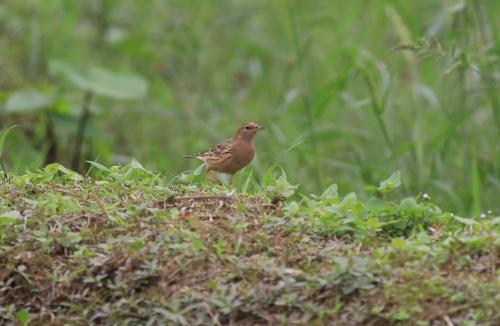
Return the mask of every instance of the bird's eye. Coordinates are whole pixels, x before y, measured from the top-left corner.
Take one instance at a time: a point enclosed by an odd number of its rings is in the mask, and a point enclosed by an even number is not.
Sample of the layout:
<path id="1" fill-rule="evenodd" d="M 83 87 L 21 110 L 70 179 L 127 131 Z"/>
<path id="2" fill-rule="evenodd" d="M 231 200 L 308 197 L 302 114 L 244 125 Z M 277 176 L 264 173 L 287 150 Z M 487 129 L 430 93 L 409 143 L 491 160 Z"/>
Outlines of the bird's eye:
<path id="1" fill-rule="evenodd" d="M 251 129 L 250 126 L 246 126 L 245 128 L 246 130 L 250 130 Z"/>

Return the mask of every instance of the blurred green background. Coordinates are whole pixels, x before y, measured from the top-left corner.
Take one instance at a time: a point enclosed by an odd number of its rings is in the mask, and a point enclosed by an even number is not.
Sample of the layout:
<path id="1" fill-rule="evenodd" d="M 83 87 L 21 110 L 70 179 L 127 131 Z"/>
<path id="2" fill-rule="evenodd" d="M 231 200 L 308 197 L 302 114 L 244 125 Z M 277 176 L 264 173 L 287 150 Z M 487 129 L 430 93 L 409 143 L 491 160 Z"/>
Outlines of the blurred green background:
<path id="1" fill-rule="evenodd" d="M 172 177 L 199 164 L 181 157 L 201 150 L 230 136 L 241 122 L 254 119 L 267 129 L 256 137 L 257 157 L 240 178 L 251 172 L 258 177 L 274 164 L 282 165 L 291 183 L 300 183 L 303 191 L 318 192 L 331 183 L 337 183 L 342 192 L 363 192 L 364 185 L 377 183 L 400 169 L 406 194 L 428 193 L 439 205 L 457 212 L 476 215 L 487 210 L 500 208 L 500 153 L 499 42 L 500 0 L 443 1 L 427 0 L 357 1 L 245 0 L 84 0 L 2 0 L 0 4 L 0 128 L 18 125 L 8 136 L 3 160 L 9 173 L 20 173 L 54 161 L 86 171 L 85 159 L 111 164 L 128 162 L 133 156 L 149 168 L 161 171 Z"/>

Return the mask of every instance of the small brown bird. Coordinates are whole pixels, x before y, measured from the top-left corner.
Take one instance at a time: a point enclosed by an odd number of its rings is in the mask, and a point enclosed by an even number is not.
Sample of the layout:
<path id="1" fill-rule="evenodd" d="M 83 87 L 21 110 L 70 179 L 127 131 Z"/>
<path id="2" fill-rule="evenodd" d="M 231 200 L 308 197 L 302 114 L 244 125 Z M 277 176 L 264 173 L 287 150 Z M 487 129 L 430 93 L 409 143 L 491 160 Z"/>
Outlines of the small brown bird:
<path id="1" fill-rule="evenodd" d="M 263 127 L 254 122 L 248 122 L 241 124 L 233 137 L 207 150 L 191 156 L 187 156 L 184 158 L 196 158 L 202 160 L 205 164 L 205 168 L 206 172 L 215 171 L 222 173 L 228 174 L 232 177 L 237 172 L 250 163 L 254 156 L 255 152 L 255 148 L 252 141 L 256 133 L 263 128 Z"/>

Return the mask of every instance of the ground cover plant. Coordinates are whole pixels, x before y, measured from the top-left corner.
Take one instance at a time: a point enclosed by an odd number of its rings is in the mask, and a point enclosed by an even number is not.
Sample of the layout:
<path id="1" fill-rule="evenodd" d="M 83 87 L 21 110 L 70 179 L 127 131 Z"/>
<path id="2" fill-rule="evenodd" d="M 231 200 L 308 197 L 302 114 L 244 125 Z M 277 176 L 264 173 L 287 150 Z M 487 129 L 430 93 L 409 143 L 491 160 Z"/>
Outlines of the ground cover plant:
<path id="1" fill-rule="evenodd" d="M 172 177 L 196 165 L 179 159 L 229 137 L 241 122 L 255 120 L 266 127 L 266 132 L 256 138 L 257 154 L 253 167 L 260 176 L 273 164 L 280 164 L 288 171 L 290 180 L 300 185 L 304 193 L 318 193 L 334 182 L 344 192 L 354 191 L 365 199 L 364 185 L 373 184 L 399 169 L 406 177 L 401 191 L 408 195 L 426 191 L 441 207 L 466 215 L 478 216 L 489 209 L 499 209 L 500 171 L 499 163 L 500 102 L 498 98 L 500 1 L 489 0 L 408 1 L 404 0 L 366 1 L 325 0 L 305 1 L 294 0 L 212 1 L 188 0 L 98 0 L 76 1 L 54 0 L 2 0 L 0 6 L 0 128 L 19 125 L 8 140 L 10 145 L 4 157 L 5 165 L 17 175 L 54 162 L 86 172 L 86 160 L 97 160 L 108 165 L 125 164 L 135 157 L 147 167 Z"/>
<path id="2" fill-rule="evenodd" d="M 401 183 L 398 171 L 372 188 L 373 197 L 362 201 L 354 194 L 339 194 L 336 185 L 329 186 L 319 195 L 296 194 L 297 186 L 290 184 L 283 170 L 274 167 L 261 180 L 249 177 L 233 192 L 228 187 L 207 183 L 199 169 L 172 179 L 146 169 L 135 160 L 128 165 L 108 167 L 91 161 L 95 177 L 82 176 L 58 164 L 3 180 L 0 185 L 0 323 L 43 324 L 134 324 L 211 325 L 300 324 L 377 325 L 400 324 L 425 325 L 492 325 L 499 322 L 500 284 L 498 280 L 500 217 L 488 214 L 474 220 L 440 210 L 426 194 L 404 198 L 396 193 Z"/>

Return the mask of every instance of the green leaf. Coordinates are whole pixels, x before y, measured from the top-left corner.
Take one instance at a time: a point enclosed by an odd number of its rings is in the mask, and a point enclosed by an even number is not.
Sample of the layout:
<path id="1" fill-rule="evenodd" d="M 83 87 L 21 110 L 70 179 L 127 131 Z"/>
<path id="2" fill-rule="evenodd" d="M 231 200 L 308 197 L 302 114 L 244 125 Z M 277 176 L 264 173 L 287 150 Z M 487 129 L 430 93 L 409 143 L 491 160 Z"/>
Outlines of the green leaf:
<path id="1" fill-rule="evenodd" d="M 283 174 L 276 180 L 275 185 L 276 186 L 271 187 L 278 195 L 287 198 L 293 195 L 297 186 L 292 185 L 288 182 L 286 174 L 283 171 Z"/>
<path id="2" fill-rule="evenodd" d="M 500 217 L 496 217 L 492 219 L 491 219 L 490 223 L 493 225 L 495 225 L 500 224 Z"/>
<path id="3" fill-rule="evenodd" d="M 6 138 L 10 131 L 12 129 L 17 126 L 15 125 L 1 131 L 0 132 L 0 158 L 1 158 L 3 153 L 4 145 Z"/>
<path id="4" fill-rule="evenodd" d="M 356 193 L 352 192 L 348 194 L 342 199 L 341 205 L 344 207 L 351 207 L 358 202 L 357 196 Z"/>
<path id="5" fill-rule="evenodd" d="M 193 171 L 193 175 L 198 176 L 202 174 L 205 169 L 205 165 L 204 163 L 202 164 Z"/>
<path id="6" fill-rule="evenodd" d="M 29 319 L 29 313 L 27 309 L 23 308 L 19 310 L 17 316 L 20 322 L 24 325 L 26 325 L 28 323 Z"/>
<path id="7" fill-rule="evenodd" d="M 101 67 L 93 66 L 83 69 L 60 61 L 52 60 L 49 65 L 49 71 L 53 74 L 58 74 L 62 75 L 70 81 L 75 86 L 85 91 L 92 92 L 96 94 L 120 100 L 141 99 L 146 95 L 148 86 L 146 80 L 139 76 L 131 73 L 123 74 L 114 73 Z"/>
<path id="8" fill-rule="evenodd" d="M 402 199 L 400 203 L 400 209 L 407 210 L 413 210 L 418 208 L 419 206 L 415 199 L 411 197 L 407 197 L 407 198 Z"/>
<path id="9" fill-rule="evenodd" d="M 475 225 L 479 224 L 478 222 L 472 219 L 465 218 L 455 215 L 452 217 L 457 221 L 461 223 L 469 226 L 471 225 Z"/>
<path id="10" fill-rule="evenodd" d="M 334 198 L 338 197 L 338 189 L 337 184 L 332 184 L 322 193 L 321 197 L 326 198 Z"/>
<path id="11" fill-rule="evenodd" d="M 202 239 L 201 239 L 197 236 L 193 234 L 191 237 L 192 245 L 193 249 L 196 253 L 200 252 L 205 249 L 205 247 Z"/>
<path id="12" fill-rule="evenodd" d="M 111 170 L 103 165 L 99 163 L 92 161 L 85 161 L 90 164 L 96 168 L 101 171 L 103 171 L 111 173 Z"/>
<path id="13" fill-rule="evenodd" d="M 74 181 L 79 181 L 83 180 L 83 177 L 79 174 L 67 168 L 60 164 L 56 163 L 54 163 L 47 165 L 44 169 L 44 171 L 48 173 L 50 175 L 56 175 L 57 172 L 61 172 L 67 179 Z"/>
<path id="14" fill-rule="evenodd" d="M 14 210 L 8 212 L 0 213 L 0 224 L 12 224 L 16 222 L 21 216 L 19 212 Z"/>
<path id="15" fill-rule="evenodd" d="M 138 169 L 144 171 L 146 171 L 146 169 L 142 166 L 143 165 L 136 160 L 137 159 L 132 159 L 130 163 L 130 166 L 133 168 Z"/>
<path id="16" fill-rule="evenodd" d="M 394 248 L 403 249 L 407 248 L 408 247 L 408 243 L 405 239 L 401 238 L 394 238 L 393 240 L 392 238 L 391 244 Z"/>
<path id="17" fill-rule="evenodd" d="M 370 218 L 368 218 L 363 224 L 367 227 L 371 229 L 379 229 L 383 225 L 379 220 L 378 218 L 372 217 Z"/>
<path id="18" fill-rule="evenodd" d="M 227 243 L 227 241 L 225 240 L 219 240 L 214 246 L 215 251 L 217 256 L 222 259 L 224 255 L 226 249 Z"/>
<path id="19" fill-rule="evenodd" d="M 8 99 L 5 106 L 5 111 L 10 113 L 31 112 L 37 111 L 45 108 L 53 103 L 52 97 L 46 95 L 40 92 L 32 90 L 21 90 L 13 93 Z"/>
<path id="20" fill-rule="evenodd" d="M 396 320 L 397 320 L 404 321 L 402 320 L 407 320 L 412 316 L 403 308 L 401 308 L 397 310 L 394 316 Z"/>
<path id="21" fill-rule="evenodd" d="M 401 184 L 401 182 L 400 171 L 396 171 L 387 179 L 381 182 L 378 188 L 379 192 L 386 193 L 394 189 L 398 188 Z"/>

